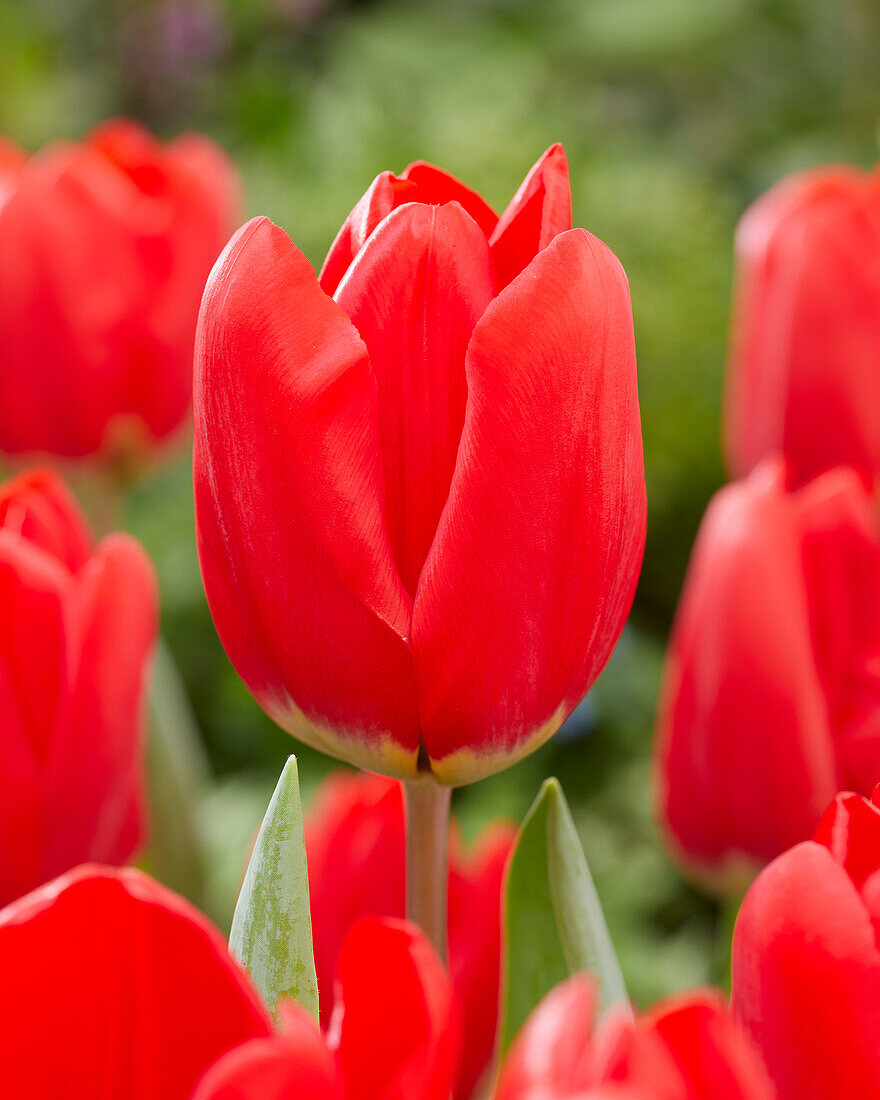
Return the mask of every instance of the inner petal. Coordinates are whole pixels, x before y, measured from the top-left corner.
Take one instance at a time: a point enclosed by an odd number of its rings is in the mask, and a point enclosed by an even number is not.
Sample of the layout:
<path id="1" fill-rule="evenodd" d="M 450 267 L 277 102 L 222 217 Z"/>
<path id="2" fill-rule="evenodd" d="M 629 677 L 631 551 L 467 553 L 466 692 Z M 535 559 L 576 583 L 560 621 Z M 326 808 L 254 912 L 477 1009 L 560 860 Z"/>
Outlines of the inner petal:
<path id="1" fill-rule="evenodd" d="M 495 283 L 488 244 L 482 230 L 457 202 L 437 207 L 412 203 L 393 211 L 370 237 L 336 292 L 337 303 L 348 313 L 368 347 L 379 391 L 379 426 L 386 490 L 386 514 L 390 540 L 404 586 L 413 595 L 448 494 L 468 402 L 464 360 L 474 326 L 495 293 Z"/>

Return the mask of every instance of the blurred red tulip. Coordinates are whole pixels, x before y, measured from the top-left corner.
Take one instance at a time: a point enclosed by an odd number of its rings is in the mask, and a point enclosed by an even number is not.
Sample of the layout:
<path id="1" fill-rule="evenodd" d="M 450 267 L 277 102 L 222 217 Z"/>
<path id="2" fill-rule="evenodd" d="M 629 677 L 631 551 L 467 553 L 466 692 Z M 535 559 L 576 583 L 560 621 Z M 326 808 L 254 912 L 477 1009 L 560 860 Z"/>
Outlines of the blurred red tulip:
<path id="1" fill-rule="evenodd" d="M 252 221 L 234 237 L 208 283 L 197 340 L 195 485 L 200 563 L 214 618 L 229 656 L 263 707 L 300 739 L 360 766 L 405 778 L 429 768 L 443 784 L 466 783 L 511 764 L 550 737 L 597 677 L 618 638 L 633 597 L 645 536 L 645 494 L 630 300 L 625 275 L 611 251 L 584 230 L 570 230 L 570 197 L 564 152 L 555 146 L 539 161 L 499 220 L 478 196 L 438 168 L 414 164 L 399 178 L 383 172 L 356 206 L 330 250 L 319 280 L 285 233 L 263 218 Z"/>
<path id="2" fill-rule="evenodd" d="M 0 970 L 4 995 L 0 999 L 0 1091 L 4 1097 L 39 1100 L 79 1097 L 98 1100 L 188 1100 L 202 1072 L 233 1046 L 272 1031 L 269 1018 L 243 972 L 229 955 L 222 937 L 195 908 L 139 871 L 84 866 L 0 910 Z"/>
<path id="3" fill-rule="evenodd" d="M 501 1073 L 494 1100 L 657 1100 L 773 1100 L 774 1094 L 760 1059 L 727 1010 L 720 994 L 706 989 L 679 995 L 659 1004 L 636 1020 L 616 1010 L 604 1018 L 594 1032 L 596 993 L 592 980 L 582 974 L 563 983 L 548 994 L 525 1024 L 510 1051 Z"/>
<path id="4" fill-rule="evenodd" d="M 853 465 L 870 484 L 880 471 L 880 170 L 865 174 L 849 167 L 827 167 L 789 177 L 760 198 L 746 213 L 737 232 L 737 276 L 725 433 L 731 469 L 743 476 L 766 455 L 781 451 L 787 457 L 792 488 L 837 465 Z"/>
<path id="5" fill-rule="evenodd" d="M 765 464 L 747 479 L 724 488 L 709 507 L 697 541 L 672 636 L 659 715 L 657 766 L 660 816 L 680 857 L 694 872 L 723 886 L 743 886 L 758 867 L 811 833 L 834 791 L 846 786 L 868 793 L 880 777 L 880 536 L 871 498 L 851 469 L 832 470 L 794 493 L 785 492 L 782 466 Z"/>
<path id="6" fill-rule="evenodd" d="M 323 1025 L 328 1026 L 334 1009 L 333 979 L 341 946 L 351 924 L 361 916 L 370 915 L 399 918 L 405 914 L 405 811 L 401 784 L 381 776 L 340 772 L 328 778 L 319 790 L 305 824 L 314 944 Z M 472 1096 L 490 1068 L 494 1051 L 499 999 L 501 940 L 501 881 L 516 831 L 512 824 L 498 822 L 484 832 L 471 852 L 463 852 L 453 832 L 449 884 L 449 969 L 464 1015 L 463 1050 L 454 1096 L 461 1100 Z"/>
<path id="7" fill-rule="evenodd" d="M 142 798 L 142 724 L 151 657 L 157 630 L 157 596 L 153 570 L 141 546 L 125 534 L 110 535 L 93 548 L 86 522 L 61 482 L 49 471 L 34 471 L 0 485 L 0 777 L 0 905 L 8 902 L 78 863 L 88 860 L 119 864 L 131 857 L 144 834 Z"/>
<path id="8" fill-rule="evenodd" d="M 292 1005 L 285 1011 L 283 1033 L 272 1039 L 257 1039 L 229 1053 L 206 1075 L 192 1100 L 441 1100 L 448 1100 L 456 1069 L 459 1022 L 450 984 L 435 950 L 415 927 L 401 922 L 364 918 L 351 927 L 340 955 L 337 978 L 339 1002 L 326 1044 L 302 1009 Z"/>
<path id="9" fill-rule="evenodd" d="M 190 405 L 194 335 L 199 303 L 209 271 L 235 224 L 240 204 L 237 175 L 224 154 L 206 138 L 189 134 L 165 146 L 133 122 L 117 121 L 105 124 L 77 144 L 55 143 L 24 163 L 12 150 L 0 149 L 0 448 L 10 453 L 45 452 L 67 457 L 102 455 L 109 460 L 131 461 L 182 426 Z"/>
<path id="10" fill-rule="evenodd" d="M 746 896 L 735 929 L 733 947 L 733 1007 L 760 1048 L 782 1100 L 847 1100 L 880 1095 L 880 950 L 877 939 L 880 920 L 880 795 L 876 791 L 872 803 L 854 794 L 838 795 L 810 841 L 802 842 L 779 857 L 762 872 Z"/>

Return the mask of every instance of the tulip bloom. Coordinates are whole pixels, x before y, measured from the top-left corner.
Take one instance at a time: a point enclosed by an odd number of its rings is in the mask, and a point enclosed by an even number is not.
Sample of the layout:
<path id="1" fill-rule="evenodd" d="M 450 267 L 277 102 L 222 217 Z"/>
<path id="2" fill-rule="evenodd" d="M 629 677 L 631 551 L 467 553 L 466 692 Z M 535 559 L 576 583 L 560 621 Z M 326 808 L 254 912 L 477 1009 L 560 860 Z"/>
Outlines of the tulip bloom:
<path id="1" fill-rule="evenodd" d="M 827 167 L 792 176 L 774 187 L 747 211 L 736 234 L 737 276 L 726 412 L 726 439 L 731 469 L 743 476 L 767 454 L 785 453 L 793 488 L 837 465 L 856 467 L 869 485 L 880 472 L 880 170 L 864 173 L 850 167 Z"/>
<path id="2" fill-rule="evenodd" d="M 551 736 L 601 671 L 620 633 L 634 594 L 645 535 L 645 495 L 630 299 L 624 272 L 611 252 L 587 231 L 570 228 L 570 198 L 564 153 L 555 146 L 536 165 L 499 219 L 476 194 L 434 166 L 415 164 L 400 177 L 383 172 L 354 209 L 332 246 L 319 279 L 283 231 L 261 218 L 248 223 L 231 242 L 208 282 L 197 340 L 195 398 L 195 486 L 199 553 L 208 600 L 227 653 L 261 705 L 283 726 L 309 744 L 369 769 L 410 779 L 426 769 L 445 785 L 469 782 L 515 762 Z"/>
<path id="3" fill-rule="evenodd" d="M 762 1062 L 715 990 L 696 991 L 671 997 L 637 1019 L 614 1010 L 594 1027 L 597 999 L 593 981 L 579 974 L 553 989 L 528 1019 L 512 1047 L 502 1069 L 494 1100 L 722 1100 L 775 1100 Z"/>
<path id="4" fill-rule="evenodd" d="M 55 143 L 28 160 L 9 146 L 0 147 L 0 448 L 10 453 L 45 452 L 66 457 L 101 456 L 119 462 L 132 461 L 180 428 L 190 406 L 194 332 L 206 276 L 234 226 L 240 204 L 235 170 L 222 152 L 203 136 L 187 135 L 165 147 L 133 122 L 107 122 L 77 144 Z"/>
<path id="5" fill-rule="evenodd" d="M 733 1006 L 760 1049 L 778 1090 L 779 1100 L 842 1100 L 880 1095 L 880 952 L 877 936 L 880 920 L 880 791 L 869 801 L 853 794 L 839 794 L 825 815 L 812 840 L 802 842 L 776 859 L 756 880 L 745 899 L 736 924 L 733 945 Z"/>
<path id="6" fill-rule="evenodd" d="M 0 903 L 5 903 L 87 859 L 121 864 L 138 848 L 145 830 L 142 800 L 142 724 L 150 663 L 157 630 L 157 595 L 152 567 L 139 544 L 125 534 L 110 535 L 94 547 L 85 521 L 63 484 L 50 471 L 37 471 L 13 479 L 0 486 L 0 791 Z"/>
<path id="7" fill-rule="evenodd" d="M 410 1096 L 447 1100 L 457 1064 L 458 1014 L 448 979 L 433 949 L 416 929 L 402 922 L 364 920 L 353 926 L 340 957 L 338 977 L 340 1005 L 329 1039 L 324 1042 L 310 1017 L 292 1004 L 281 1010 L 287 1025 L 281 1036 L 273 1036 L 271 1019 L 246 974 L 229 953 L 221 934 L 189 903 L 137 870 L 82 866 L 0 911 L 0 962 L 4 994 L 0 1001 L 0 1034 L 3 1038 L 0 1089 L 4 1096 L 52 1100 L 75 1093 L 91 1100 L 192 1100 L 283 1100 L 396 1100 Z"/>
<path id="8" fill-rule="evenodd" d="M 657 764 L 660 816 L 680 857 L 696 874 L 730 887 L 793 844 L 810 836 L 833 793 L 843 786 L 869 792 L 880 775 L 880 536 L 871 498 L 852 470 L 832 470 L 796 492 L 785 492 L 782 467 L 765 464 L 744 481 L 724 488 L 709 507 L 696 544 L 671 640 L 659 717 Z"/>
<path id="9" fill-rule="evenodd" d="M 337 981 L 340 1001 L 326 1042 L 316 1030 L 310 1017 L 296 1005 L 283 1012 L 283 1032 L 273 1039 L 256 1039 L 227 1054 L 203 1079 L 192 1100 L 410 1100 L 448 1100 L 456 1071 L 460 1023 L 451 987 L 435 950 L 415 927 L 402 922 L 364 918 L 351 927 L 338 960 Z"/>
<path id="10" fill-rule="evenodd" d="M 405 809 L 400 783 L 371 774 L 339 773 L 328 778 L 317 793 L 304 827 L 308 854 L 313 935 L 322 1023 L 328 1027 L 334 1008 L 333 976 L 342 943 L 352 922 L 365 915 L 401 918 L 405 912 Z M 515 836 L 514 826 L 499 822 L 484 832 L 471 852 L 462 851 L 454 832 L 449 877 L 449 968 L 464 1014 L 462 1060 L 455 1091 L 458 1100 L 470 1098 L 489 1069 L 494 1051 L 499 999 L 501 941 L 501 894 L 503 873 Z"/>
<path id="11" fill-rule="evenodd" d="M 77 1095 L 94 1100 L 188 1100 L 203 1071 L 234 1045 L 272 1033 L 269 1016 L 243 971 L 229 955 L 223 938 L 191 905 L 139 871 L 82 866 L 0 911 L 0 969 L 3 975 L 0 1021 L 3 1056 L 0 1060 L 0 1091 L 4 1096 L 48 1100 Z"/>

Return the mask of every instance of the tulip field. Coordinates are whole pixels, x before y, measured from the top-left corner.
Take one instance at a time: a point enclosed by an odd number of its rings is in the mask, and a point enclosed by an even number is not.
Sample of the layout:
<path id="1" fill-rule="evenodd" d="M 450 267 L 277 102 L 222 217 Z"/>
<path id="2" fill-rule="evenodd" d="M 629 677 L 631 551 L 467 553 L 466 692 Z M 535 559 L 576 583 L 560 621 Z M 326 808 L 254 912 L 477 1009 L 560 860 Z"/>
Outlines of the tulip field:
<path id="1" fill-rule="evenodd" d="M 0 16 L 0 1098 L 11 1100 L 860 1100 L 880 1095 L 880 14 L 873 1 L 546 0 L 146 0 L 135 4 L 37 0 Z"/>

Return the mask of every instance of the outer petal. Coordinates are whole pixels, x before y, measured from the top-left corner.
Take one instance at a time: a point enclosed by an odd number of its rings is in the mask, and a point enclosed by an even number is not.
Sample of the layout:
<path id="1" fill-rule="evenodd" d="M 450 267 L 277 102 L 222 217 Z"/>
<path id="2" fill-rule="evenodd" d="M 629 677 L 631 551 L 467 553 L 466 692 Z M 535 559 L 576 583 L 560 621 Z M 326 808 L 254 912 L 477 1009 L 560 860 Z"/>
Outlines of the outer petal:
<path id="1" fill-rule="evenodd" d="M 317 792 L 304 824 L 308 858 L 313 936 L 322 1023 L 326 1028 L 334 1007 L 334 982 L 339 952 L 348 928 L 358 918 L 366 915 L 400 918 L 405 915 L 405 813 L 401 784 L 382 776 L 339 772 L 325 780 Z"/>
<path id="2" fill-rule="evenodd" d="M 838 783 L 868 795 L 880 774 L 880 535 L 874 501 L 853 470 L 838 468 L 814 480 L 794 497 L 803 533 L 803 557 L 816 662 L 827 698 L 838 761 Z"/>
<path id="3" fill-rule="evenodd" d="M 280 228 L 258 218 L 234 236 L 211 277 L 202 308 L 196 358 L 194 467 L 198 545 L 205 587 L 219 634 L 235 666 L 262 705 L 283 725 L 310 744 L 373 769 L 406 775 L 416 770 L 419 737 L 408 647 L 409 601 L 396 571 L 384 524 L 376 391 L 365 348 L 346 315 L 321 291 L 308 264 Z"/>
<path id="4" fill-rule="evenodd" d="M 217 258 L 239 220 L 241 188 L 234 166 L 219 148 L 202 136 L 185 135 L 147 159 L 144 168 L 156 174 L 157 190 L 150 194 L 150 224 L 138 228 L 137 249 L 146 277 L 146 299 L 140 307 L 140 330 L 132 351 L 124 382 L 125 406 L 119 411 L 141 418 L 154 438 L 163 438 L 180 426 L 189 410 L 192 398 L 192 363 L 196 323 L 205 282 Z"/>
<path id="5" fill-rule="evenodd" d="M 331 1031 L 330 1044 L 337 1049 L 338 1062 L 348 1096 L 362 1100 L 447 1100 L 458 1069 L 459 1018 L 451 987 L 437 954 L 421 932 L 404 922 L 364 918 L 351 928 L 340 955 L 338 973 L 340 1005 Z"/>
<path id="6" fill-rule="evenodd" d="M 870 481 L 880 468 L 880 379 L 877 369 L 880 340 L 880 179 L 842 166 L 791 176 L 758 200 L 744 216 L 737 234 L 738 271 L 726 419 L 728 449 L 733 470 L 744 474 L 767 453 L 782 449 L 789 460 L 793 486 L 841 463 L 858 467 Z"/>
<path id="7" fill-rule="evenodd" d="M 255 1039 L 232 1050 L 217 1062 L 201 1081 L 191 1100 L 345 1100 L 336 1065 L 313 1021 L 298 1005 L 288 1005 L 285 1010 L 284 1034 L 270 1038 Z"/>
<path id="8" fill-rule="evenodd" d="M 85 517 L 74 498 L 58 475 L 49 468 L 30 471 L 8 480 L 0 486 L 0 529 L 14 532 L 29 542 L 40 546 L 73 573 L 83 566 L 91 554 L 92 540 Z"/>
<path id="9" fill-rule="evenodd" d="M 433 771 L 442 782 L 464 783 L 507 766 L 537 747 L 554 732 L 596 678 L 617 641 L 633 597 L 645 540 L 645 493 L 630 301 L 624 272 L 608 249 L 584 230 L 559 235 L 489 307 L 475 329 L 467 355 L 468 409 L 450 494 L 418 587 L 413 616 L 413 650 L 423 734 Z"/>
<path id="10" fill-rule="evenodd" d="M 795 506 L 782 490 L 778 476 L 766 469 L 721 491 L 708 509 L 695 548 L 672 637 L 658 719 L 657 768 L 660 813 L 682 857 L 701 874 L 723 879 L 740 876 L 744 864 L 763 863 L 811 832 L 836 788 L 836 770 L 826 704 L 815 663 L 803 570 L 801 532 Z"/>
<path id="11" fill-rule="evenodd" d="M 408 204 L 388 217 L 369 239 L 337 290 L 336 301 L 349 315 L 368 348 L 379 394 L 379 431 L 384 471 L 388 530 L 403 584 L 413 594 L 449 492 L 467 403 L 464 359 L 475 324 L 494 295 L 494 280 L 487 242 L 476 224 L 456 202 L 441 207 Z"/>
<path id="12" fill-rule="evenodd" d="M 591 1039 L 597 1007 L 595 982 L 588 975 L 575 975 L 548 993 L 531 1015 L 518 1035 L 503 1065 L 494 1100 L 539 1100 L 579 1096 L 597 1081 L 591 1063 Z"/>
<path id="13" fill-rule="evenodd" d="M 572 228 L 572 206 L 567 157 L 561 144 L 556 144 L 548 149 L 530 171 L 499 220 L 491 236 L 492 253 L 499 287 L 504 287 L 526 267 L 538 252 L 547 246 L 555 236 Z"/>
<path id="14" fill-rule="evenodd" d="M 122 864 L 142 842 L 145 826 L 142 802 L 144 724 L 150 672 L 158 625 L 158 597 L 152 565 L 139 544 L 126 535 L 113 535 L 104 540 L 77 578 L 68 605 L 68 642 L 71 654 L 70 685 L 65 717 L 57 730 L 47 768 L 45 880 L 83 862 Z"/>
<path id="15" fill-rule="evenodd" d="M 728 1014 L 724 1000 L 716 990 L 688 991 L 660 1003 L 634 1023 L 630 1021 L 608 1021 L 597 1041 L 597 1064 L 602 1081 L 626 1083 L 659 1100 L 775 1100 L 775 1095 L 763 1064 L 736 1020 Z"/>
<path id="16" fill-rule="evenodd" d="M 78 1094 L 93 1100 L 187 1100 L 202 1071 L 231 1046 L 270 1032 L 270 1022 L 248 980 L 229 955 L 220 934 L 190 905 L 140 872 L 83 867 L 0 911 L 0 957 L 4 994 L 0 1002 L 0 1028 L 4 1050 L 0 1074 L 4 1096 L 50 1100 L 69 1095 L 72 1081 Z"/>
<path id="17" fill-rule="evenodd" d="M 733 946 L 733 1003 L 736 1011 L 760 1049 L 782 1100 L 841 1100 L 880 1093 L 880 1066 L 876 1057 L 880 1042 L 880 955 L 870 917 L 852 882 L 825 846 L 805 841 L 776 860 L 759 876 L 746 897 L 736 925 Z"/>
<path id="18" fill-rule="evenodd" d="M 69 658 L 65 633 L 65 603 L 71 583 L 70 575 L 57 560 L 8 529 L 1 529 L 0 537 L 0 660 L 16 701 L 16 709 L 27 735 L 29 749 L 35 761 L 44 763 L 50 751 L 58 710 L 63 698 L 68 676 Z"/>
<path id="19" fill-rule="evenodd" d="M 44 450 L 69 457 L 92 454 L 100 448 L 109 416 L 120 407 L 120 366 L 129 360 L 131 301 L 141 301 L 144 280 L 128 222 L 128 185 L 107 160 L 94 149 L 55 147 L 30 160 L 15 193 L 0 210 L 0 445 L 10 453 Z"/>

